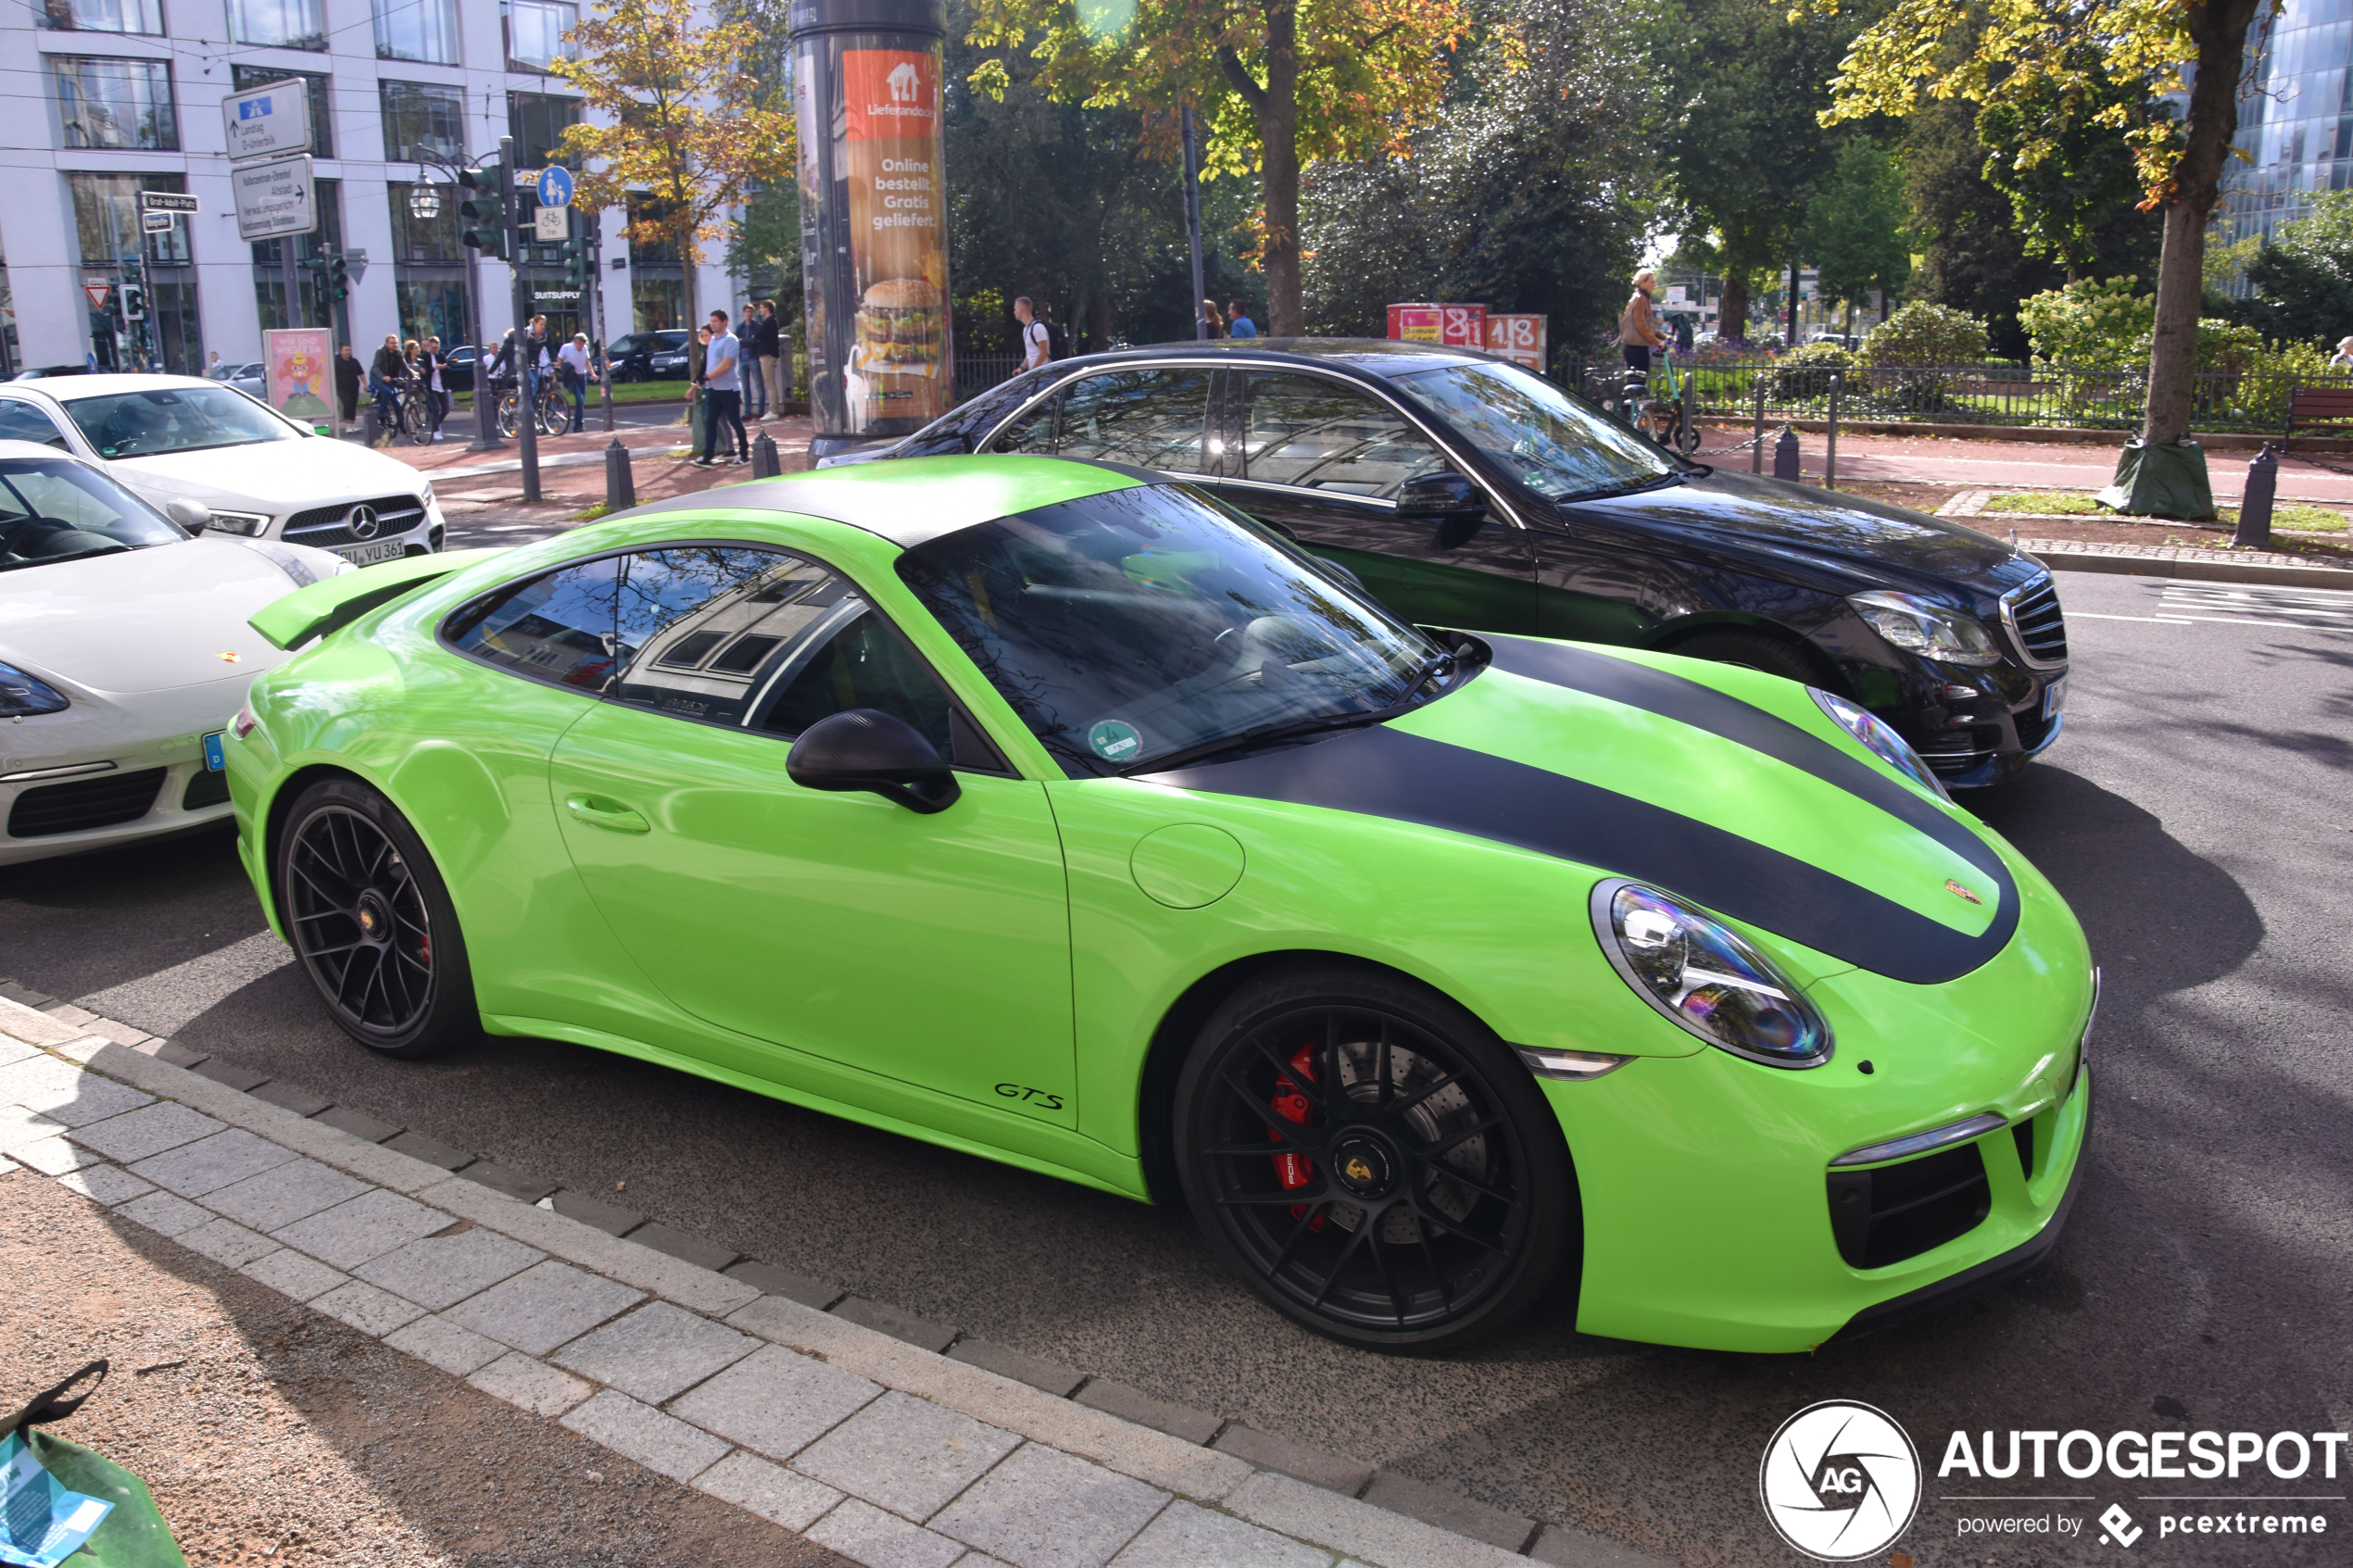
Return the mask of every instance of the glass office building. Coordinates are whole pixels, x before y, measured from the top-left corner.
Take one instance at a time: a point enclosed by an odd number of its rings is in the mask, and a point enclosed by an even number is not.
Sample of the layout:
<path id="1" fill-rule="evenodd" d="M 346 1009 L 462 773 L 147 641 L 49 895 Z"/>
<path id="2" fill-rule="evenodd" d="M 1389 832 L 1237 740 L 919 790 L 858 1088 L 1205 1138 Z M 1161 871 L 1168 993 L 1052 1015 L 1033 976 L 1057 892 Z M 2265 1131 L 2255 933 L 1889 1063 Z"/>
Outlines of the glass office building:
<path id="1" fill-rule="evenodd" d="M 2287 0 L 2276 19 L 2259 19 L 2248 33 L 2251 82 L 2240 100 L 2240 127 L 2234 144 L 2246 156 L 2227 160 L 2219 219 L 2225 242 L 2271 233 L 2279 225 L 2308 215 L 2314 193 L 2346 189 L 2353 176 L 2353 0 Z"/>

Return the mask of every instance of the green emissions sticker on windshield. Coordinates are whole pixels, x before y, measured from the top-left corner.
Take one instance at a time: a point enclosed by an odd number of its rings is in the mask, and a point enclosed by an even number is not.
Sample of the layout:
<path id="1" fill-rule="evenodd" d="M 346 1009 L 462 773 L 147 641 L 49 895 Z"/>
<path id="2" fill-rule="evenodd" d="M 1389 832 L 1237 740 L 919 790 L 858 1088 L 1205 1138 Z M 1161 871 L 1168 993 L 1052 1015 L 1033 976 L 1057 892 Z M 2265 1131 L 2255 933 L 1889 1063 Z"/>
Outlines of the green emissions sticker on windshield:
<path id="1" fill-rule="evenodd" d="M 1088 744 L 1097 755 L 1114 763 L 1124 763 L 1134 759 L 1140 753 L 1141 738 L 1137 729 L 1122 721 L 1104 720 L 1094 724 L 1088 734 Z"/>

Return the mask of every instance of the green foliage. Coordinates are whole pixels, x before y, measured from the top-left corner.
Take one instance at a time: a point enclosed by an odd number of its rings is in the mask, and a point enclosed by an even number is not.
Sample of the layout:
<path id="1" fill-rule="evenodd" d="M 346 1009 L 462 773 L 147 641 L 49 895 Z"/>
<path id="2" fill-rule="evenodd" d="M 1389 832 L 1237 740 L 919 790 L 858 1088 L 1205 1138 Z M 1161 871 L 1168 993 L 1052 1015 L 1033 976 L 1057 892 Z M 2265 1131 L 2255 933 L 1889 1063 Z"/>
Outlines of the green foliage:
<path id="1" fill-rule="evenodd" d="M 2120 370 L 2146 359 L 2154 317 L 2154 295 L 2137 293 L 2138 278 L 2129 276 L 2100 281 L 2084 281 L 2037 294 L 2020 304 L 2019 315 L 2037 361 L 2077 369 Z"/>
<path id="2" fill-rule="evenodd" d="M 2119 82 L 2103 69 L 2095 53 L 2071 86 L 2051 72 L 2021 72 L 2010 90 L 1985 102 L 1975 119 L 1979 142 L 1985 150 L 1984 179 L 2007 197 L 2023 254 L 2051 259 L 2072 277 L 2100 263 L 2103 232 L 2116 213 L 2132 209 L 2142 195 L 2133 148 L 2121 126 L 2166 124 L 2172 113 L 2170 104 L 2154 99 L 2142 82 Z"/>
<path id="3" fill-rule="evenodd" d="M 1894 158 L 1873 140 L 1856 135 L 1839 148 L 1833 167 L 1810 197 L 1799 248 L 1818 267 L 1822 294 L 1827 300 L 1863 303 L 1877 290 L 1900 291 L 1909 273 L 1912 239 L 1906 221 L 1903 176 Z"/>
<path id="4" fill-rule="evenodd" d="M 1859 362 L 1873 368 L 1964 365 L 1983 362 L 1988 351 L 1986 326 L 1982 320 L 1953 308 L 1915 300 L 1903 306 L 1865 337 L 1859 351 Z"/>
<path id="5" fill-rule="evenodd" d="M 1780 358 L 1768 373 L 1768 398 L 1777 403 L 1828 397 L 1832 371 L 1851 371 L 1857 362 L 1856 356 L 1836 343 L 1810 343 Z"/>
<path id="6" fill-rule="evenodd" d="M 2284 225 L 2245 263 L 2246 275 L 2255 291 L 2255 298 L 2237 302 L 2231 315 L 2272 338 L 2331 341 L 2353 332 L 2353 192 L 2330 192 L 2317 195 L 2309 216 Z"/>

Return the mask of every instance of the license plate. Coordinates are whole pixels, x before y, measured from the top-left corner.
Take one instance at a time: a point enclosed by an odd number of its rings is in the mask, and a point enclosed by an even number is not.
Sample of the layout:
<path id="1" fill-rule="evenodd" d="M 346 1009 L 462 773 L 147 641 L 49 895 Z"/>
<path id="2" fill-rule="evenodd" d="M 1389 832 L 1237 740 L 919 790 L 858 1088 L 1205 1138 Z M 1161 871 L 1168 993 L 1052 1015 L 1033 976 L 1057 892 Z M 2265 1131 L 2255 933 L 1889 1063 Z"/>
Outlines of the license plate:
<path id="1" fill-rule="evenodd" d="M 2054 717 L 2062 712 L 2066 677 L 2061 677 L 2051 682 L 2045 689 L 2042 711 L 2045 718 Z"/>
<path id="2" fill-rule="evenodd" d="M 210 771 L 221 771 L 225 770 L 225 759 L 223 751 L 223 732 L 212 732 L 202 736 L 202 746 L 207 770 Z"/>
<path id="3" fill-rule="evenodd" d="M 334 547 L 333 552 L 356 565 L 367 565 L 399 558 L 404 552 L 404 543 L 398 539 L 362 545 L 354 545 Z"/>

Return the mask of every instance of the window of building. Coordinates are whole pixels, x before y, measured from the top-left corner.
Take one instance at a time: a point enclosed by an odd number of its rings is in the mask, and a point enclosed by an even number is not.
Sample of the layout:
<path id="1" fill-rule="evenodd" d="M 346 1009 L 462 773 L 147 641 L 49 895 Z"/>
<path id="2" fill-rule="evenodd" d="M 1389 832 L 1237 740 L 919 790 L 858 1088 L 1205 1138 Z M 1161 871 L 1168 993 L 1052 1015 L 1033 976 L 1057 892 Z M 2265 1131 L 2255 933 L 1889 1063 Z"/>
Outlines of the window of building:
<path id="1" fill-rule="evenodd" d="M 232 35 L 236 42 L 248 44 L 317 50 L 326 48 L 322 0 L 228 0 Z"/>
<path id="2" fill-rule="evenodd" d="M 88 308 L 89 346 L 103 369 L 122 369 L 158 361 L 170 374 L 199 374 L 203 358 L 195 281 L 185 219 L 162 232 L 144 236 L 138 202 L 140 191 L 183 193 L 185 178 L 176 174 L 109 174 L 76 172 L 67 176 L 73 203 L 81 274 L 93 282 L 102 279 L 114 285 L 104 307 Z M 147 296 L 148 311 L 145 325 L 124 321 L 120 314 L 120 287 L 136 263 Z"/>
<path id="3" fill-rule="evenodd" d="M 313 198 L 321 227 L 314 233 L 255 242 L 251 245 L 260 328 L 264 330 L 333 325 L 332 303 L 324 298 L 321 289 L 322 273 L 318 267 L 304 265 L 322 259 L 325 246 L 341 247 L 339 180 L 316 179 Z M 296 276 L 297 319 L 289 320 L 282 265 L 282 246 L 291 246 Z"/>
<path id="4" fill-rule="evenodd" d="M 451 65 L 460 64 L 456 0 L 373 0 L 375 48 L 379 58 Z"/>
<path id="5" fill-rule="evenodd" d="M 630 258 L 635 265 L 678 266 L 681 260 L 681 250 L 674 239 L 630 240 Z M 629 224 L 661 219 L 669 209 L 669 205 L 648 194 L 633 194 L 628 197 L 626 209 Z"/>
<path id="6" fill-rule="evenodd" d="M 402 337 L 422 342 L 429 336 L 439 336 L 446 351 L 468 343 L 466 299 L 461 273 L 444 276 L 423 272 L 403 277 L 407 268 L 396 272 L 396 299 Z"/>
<path id="7" fill-rule="evenodd" d="M 272 68 L 240 64 L 233 66 L 233 88 L 239 92 L 284 81 L 300 81 L 306 87 L 312 154 L 321 157 L 334 156 L 328 74 L 296 72 Z"/>
<path id="8" fill-rule="evenodd" d="M 550 94 L 510 93 L 509 96 L 510 132 L 514 140 L 517 168 L 537 168 L 552 161 L 561 161 L 554 156 L 565 131 L 581 119 L 581 101 L 575 97 Z"/>
<path id="9" fill-rule="evenodd" d="M 66 146 L 69 148 L 94 148 L 175 151 L 179 148 L 169 65 L 165 62 L 54 56 Z"/>
<path id="10" fill-rule="evenodd" d="M 381 86 L 385 157 L 391 161 L 409 161 L 421 150 L 455 162 L 465 157 L 463 90 L 455 86 L 384 80 Z"/>
<path id="11" fill-rule="evenodd" d="M 573 57 L 576 51 L 565 37 L 578 22 L 578 6 L 555 0 L 509 0 L 501 6 L 505 19 L 510 69 L 546 71 L 555 59 Z"/>
<path id="12" fill-rule="evenodd" d="M 393 241 L 393 260 L 396 263 L 435 263 L 462 264 L 466 254 L 459 240 L 459 191 L 447 185 L 435 186 L 441 197 L 437 214 L 430 220 L 416 218 L 410 200 L 417 185 L 405 182 L 392 182 L 387 184 Z"/>
<path id="13" fill-rule="evenodd" d="M 159 0 L 35 0 L 34 8 L 39 25 L 47 29 L 157 35 L 163 31 Z"/>
<path id="14" fill-rule="evenodd" d="M 656 332 L 685 327 L 684 281 L 678 277 L 634 277 L 632 284 L 633 320 L 635 330 L 641 332 Z"/>

